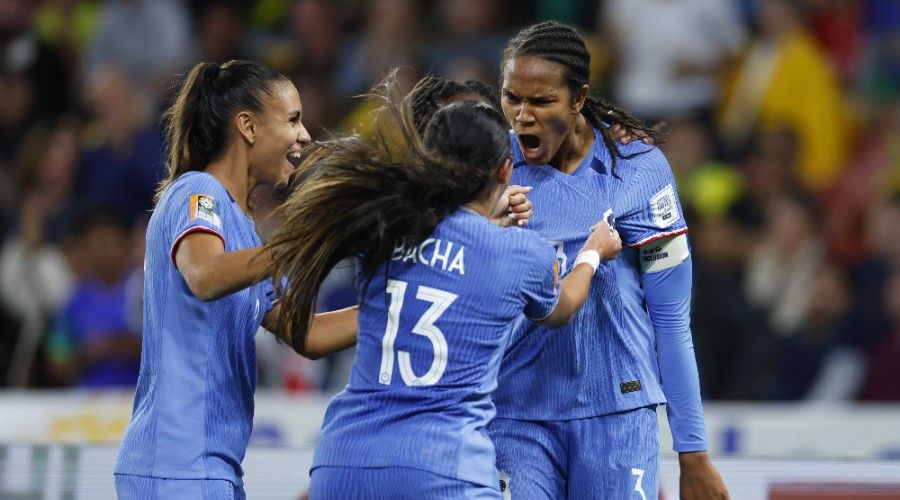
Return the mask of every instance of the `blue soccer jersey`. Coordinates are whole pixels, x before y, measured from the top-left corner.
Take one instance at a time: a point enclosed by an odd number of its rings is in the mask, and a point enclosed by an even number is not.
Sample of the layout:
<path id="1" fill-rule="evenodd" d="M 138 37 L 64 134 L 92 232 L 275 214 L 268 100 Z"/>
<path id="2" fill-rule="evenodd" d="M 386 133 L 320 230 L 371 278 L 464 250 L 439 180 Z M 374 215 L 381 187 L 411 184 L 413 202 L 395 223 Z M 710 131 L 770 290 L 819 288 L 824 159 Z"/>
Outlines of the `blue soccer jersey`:
<path id="1" fill-rule="evenodd" d="M 313 461 L 313 467 L 409 467 L 497 489 L 494 447 L 483 430 L 495 413 L 490 394 L 496 386 L 498 368 L 513 324 L 524 316 L 541 320 L 552 312 L 559 295 L 554 250 L 533 232 L 495 226 L 487 218 L 461 209 L 443 220 L 428 239 L 414 249 L 397 248 L 391 260 L 376 271 L 361 296 L 357 355 L 347 389 L 335 397 L 326 414 Z"/>
<path id="2" fill-rule="evenodd" d="M 225 479 L 242 486 L 242 462 L 251 431 L 257 369 L 254 336 L 268 308 L 271 283 L 263 282 L 213 301 L 203 301 L 193 295 L 174 263 L 174 252 L 179 241 L 187 235 L 199 231 L 210 233 L 222 239 L 227 252 L 259 246 L 261 242 L 252 220 L 247 217 L 225 189 L 211 174 L 192 172 L 180 176 L 163 192 L 148 225 L 145 264 L 143 345 L 140 372 L 131 421 L 124 436 L 115 469 L 115 473 L 173 479 Z"/>
<path id="3" fill-rule="evenodd" d="M 602 217 L 607 209 L 612 208 L 617 228 L 626 246 L 619 258 L 600 266 L 584 306 L 570 323 L 558 330 L 551 330 L 536 324 L 523 323 L 503 363 L 494 399 L 500 417 L 527 420 L 569 420 L 604 415 L 665 402 L 659 379 L 653 325 L 645 307 L 642 293 L 637 246 L 667 235 L 676 235 L 686 230 L 670 168 L 658 149 L 638 142 L 619 147 L 625 156 L 648 151 L 628 159 L 618 159 L 615 172 L 611 172 L 611 158 L 597 130 L 593 148 L 576 171 L 567 175 L 547 165 L 535 166 L 525 163 L 515 136 L 511 136 L 515 167 L 511 183 L 535 188 L 528 194 L 535 208 L 529 227 L 557 246 L 562 274 L 567 272 L 588 235 L 587 229 Z"/>

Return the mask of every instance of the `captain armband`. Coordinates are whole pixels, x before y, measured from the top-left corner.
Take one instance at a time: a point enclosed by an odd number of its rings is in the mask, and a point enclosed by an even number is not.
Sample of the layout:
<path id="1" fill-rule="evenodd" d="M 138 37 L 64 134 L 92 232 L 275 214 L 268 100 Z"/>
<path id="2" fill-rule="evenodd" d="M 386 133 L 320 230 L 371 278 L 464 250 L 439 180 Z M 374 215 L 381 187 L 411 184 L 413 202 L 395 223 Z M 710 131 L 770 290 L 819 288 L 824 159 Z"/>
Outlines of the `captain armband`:
<path id="1" fill-rule="evenodd" d="M 639 259 L 642 272 L 647 273 L 652 273 L 661 271 L 675 267 L 685 260 L 690 254 L 687 237 L 684 233 L 673 237 L 665 238 L 658 240 L 640 247 L 639 252 Z"/>

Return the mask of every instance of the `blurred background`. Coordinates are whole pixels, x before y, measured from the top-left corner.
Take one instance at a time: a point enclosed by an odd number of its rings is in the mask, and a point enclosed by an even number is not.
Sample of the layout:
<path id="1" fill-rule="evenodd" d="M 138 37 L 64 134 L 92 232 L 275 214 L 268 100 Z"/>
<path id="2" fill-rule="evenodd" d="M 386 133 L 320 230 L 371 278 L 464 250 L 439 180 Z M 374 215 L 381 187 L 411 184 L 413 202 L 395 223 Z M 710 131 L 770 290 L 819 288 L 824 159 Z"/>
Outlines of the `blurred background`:
<path id="1" fill-rule="evenodd" d="M 592 90 L 651 123 L 667 121 L 672 132 L 663 148 L 675 173 L 689 225 L 695 265 L 693 335 L 714 452 L 734 493 L 735 484 L 752 488 L 734 498 L 869 498 L 863 490 L 842 491 L 842 484 L 873 485 L 877 498 L 900 498 L 900 0 L 0 0 L 0 498 L 100 498 L 111 491 L 111 458 L 128 418 L 140 358 L 142 259 L 152 195 L 165 170 L 160 120 L 174 86 L 195 62 L 254 58 L 272 66 L 294 80 L 303 101 L 303 119 L 315 139 L 333 132 L 367 131 L 372 104 L 359 97 L 391 67 L 402 66 L 408 82 L 432 74 L 497 84 L 499 59 L 507 40 L 523 25 L 550 18 L 577 25 L 593 51 Z M 267 482 L 291 477 L 285 498 L 303 489 L 305 452 L 313 445 L 328 396 L 344 387 L 353 352 L 314 362 L 300 358 L 261 332 L 257 339 L 260 364 L 258 411 L 247 473 L 249 494 L 277 448 L 298 461 L 282 475 L 268 470 Z M 356 303 L 350 275 L 338 268 L 328 279 L 318 304 L 324 311 Z M 257 219 L 264 233 L 273 204 L 265 191 L 254 195 Z M 789 460 L 827 458 L 841 472 Z M 831 483 L 809 497 L 789 485 Z M 773 471 L 803 470 L 773 482 Z M 663 477 L 671 497 L 675 469 Z"/>

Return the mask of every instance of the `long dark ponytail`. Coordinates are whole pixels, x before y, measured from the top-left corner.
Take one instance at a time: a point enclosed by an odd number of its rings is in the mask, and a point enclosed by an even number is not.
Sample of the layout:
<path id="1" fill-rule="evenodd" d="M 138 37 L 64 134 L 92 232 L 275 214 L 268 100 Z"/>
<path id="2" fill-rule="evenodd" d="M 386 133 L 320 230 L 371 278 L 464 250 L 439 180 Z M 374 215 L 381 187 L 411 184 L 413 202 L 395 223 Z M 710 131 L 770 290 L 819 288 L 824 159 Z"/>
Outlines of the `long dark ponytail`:
<path id="1" fill-rule="evenodd" d="M 413 124 L 409 97 L 402 97 L 393 74 L 371 93 L 385 104 L 376 116 L 374 137 L 367 139 L 354 135 L 316 143 L 302 151 L 293 193 L 280 208 L 283 224 L 267 244 L 274 254 L 271 270 L 277 284 L 286 278 L 289 285 L 279 292 L 282 298 L 278 329 L 289 332 L 294 349 L 302 352 L 320 285 L 329 271 L 341 260 L 351 257 L 359 259 L 364 277 L 370 278 L 400 245 L 408 248 L 418 244 L 430 235 L 442 218 L 469 202 L 480 198 L 496 184 L 491 181 L 491 174 L 510 154 L 505 120 L 499 112 L 483 104 L 472 102 L 458 103 L 439 110 L 425 128 L 424 141 Z"/>
<path id="2" fill-rule="evenodd" d="M 517 56 L 530 55 L 558 63 L 564 67 L 563 79 L 574 97 L 582 86 L 588 83 L 590 75 L 590 54 L 583 39 L 573 27 L 554 21 L 546 21 L 523 28 L 510 41 L 504 51 L 501 64 L 501 75 L 507 62 Z M 592 126 L 601 131 L 604 143 L 610 154 L 614 166 L 617 158 L 630 158 L 635 155 L 622 156 L 613 139 L 602 124 L 619 124 L 632 131 L 642 133 L 651 138 L 657 146 L 665 141 L 666 130 L 663 124 L 650 127 L 624 110 L 598 97 L 588 96 L 581 112 Z"/>
<path id="3" fill-rule="evenodd" d="M 168 148 L 167 176 L 161 181 L 156 193 L 157 199 L 170 183 L 185 172 L 202 170 L 225 150 L 233 116 L 243 110 L 259 112 L 262 108 L 262 97 L 271 94 L 274 83 L 281 81 L 290 81 L 285 76 L 258 62 L 241 60 L 233 60 L 222 64 L 206 62 L 196 64 L 182 83 L 173 103 L 163 115 Z"/>

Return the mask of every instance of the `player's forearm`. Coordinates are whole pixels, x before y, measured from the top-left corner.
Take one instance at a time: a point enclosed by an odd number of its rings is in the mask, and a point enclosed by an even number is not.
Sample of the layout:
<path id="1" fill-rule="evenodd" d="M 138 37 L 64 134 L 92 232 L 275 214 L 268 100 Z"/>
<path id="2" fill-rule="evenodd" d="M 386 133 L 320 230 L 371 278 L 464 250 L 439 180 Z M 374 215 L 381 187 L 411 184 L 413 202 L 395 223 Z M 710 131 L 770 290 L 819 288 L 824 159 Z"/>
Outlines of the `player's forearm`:
<path id="1" fill-rule="evenodd" d="M 208 258 L 201 264 L 179 268 L 193 294 L 202 300 L 207 301 L 215 300 L 253 285 L 264 278 L 267 266 L 271 259 L 269 252 L 261 247 L 248 249 L 216 255 Z"/>
<path id="2" fill-rule="evenodd" d="M 562 281 L 560 288 L 560 296 L 556 306 L 550 315 L 538 323 L 551 328 L 556 328 L 566 325 L 577 313 L 583 305 L 587 297 L 594 272 L 593 268 L 588 263 L 582 263 L 575 266 L 572 270 Z"/>
<path id="3" fill-rule="evenodd" d="M 657 272 L 643 274 L 642 279 L 647 306 L 656 335 L 658 361 L 663 391 L 667 400 L 667 412 L 673 437 L 675 451 L 682 452 L 700 451 L 708 449 L 699 384 L 699 379 L 690 329 L 690 304 L 692 277 L 692 267 L 690 257 L 676 266 Z"/>
<path id="4" fill-rule="evenodd" d="M 303 355 L 311 359 L 315 359 L 342 351 L 355 345 L 357 341 L 358 325 L 358 305 L 348 308 L 314 315 L 313 320 L 306 341 Z"/>
<path id="5" fill-rule="evenodd" d="M 262 326 L 273 334 L 281 341 L 290 346 L 300 355 L 310 359 L 318 359 L 339 352 L 355 345 L 357 340 L 358 322 L 358 305 L 343 309 L 314 315 L 306 338 L 302 345 L 296 345 L 290 331 L 277 328 L 277 320 L 280 313 L 280 305 L 277 305 L 265 315 Z"/>

